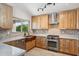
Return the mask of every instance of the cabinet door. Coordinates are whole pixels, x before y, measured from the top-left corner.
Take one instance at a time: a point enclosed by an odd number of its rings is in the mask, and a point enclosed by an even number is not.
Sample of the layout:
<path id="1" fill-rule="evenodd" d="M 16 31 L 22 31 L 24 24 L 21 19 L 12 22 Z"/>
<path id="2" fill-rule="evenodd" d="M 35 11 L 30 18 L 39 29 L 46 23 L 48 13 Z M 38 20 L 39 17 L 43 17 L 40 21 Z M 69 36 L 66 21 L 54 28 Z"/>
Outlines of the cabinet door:
<path id="1" fill-rule="evenodd" d="M 46 49 L 47 47 L 47 41 L 45 37 L 41 37 L 41 48 L 42 48 Z"/>
<path id="2" fill-rule="evenodd" d="M 36 39 L 32 40 L 32 48 L 35 47 L 35 40 Z"/>
<path id="3" fill-rule="evenodd" d="M 78 49 L 78 54 L 77 54 L 79 57 L 79 46 Z"/>
<path id="4" fill-rule="evenodd" d="M 79 9 L 77 9 L 77 29 L 79 29 Z"/>
<path id="5" fill-rule="evenodd" d="M 32 19 L 32 29 L 40 29 L 40 17 L 38 16 L 33 16 Z"/>
<path id="6" fill-rule="evenodd" d="M 32 43 L 29 41 L 27 42 L 26 43 L 26 49 L 27 51 L 30 50 L 31 46 L 30 44 Z"/>
<path id="7" fill-rule="evenodd" d="M 35 39 L 33 39 L 29 41 L 26 41 L 26 50 L 28 51 L 35 47 Z"/>
<path id="8" fill-rule="evenodd" d="M 60 13 L 59 14 L 59 27 L 60 29 L 64 29 L 64 21 L 65 17 L 64 19 L 64 13 L 62 12 Z"/>
<path id="9" fill-rule="evenodd" d="M 77 55 L 77 50 L 78 52 L 77 45 L 77 41 L 74 39 L 60 39 L 60 51 L 66 53 L 70 54 Z"/>
<path id="10" fill-rule="evenodd" d="M 70 40 L 69 39 L 65 39 L 65 53 L 70 53 L 69 49 L 70 47 Z"/>
<path id="11" fill-rule="evenodd" d="M 1 4 L 1 11 L 0 9 L 1 15 L 0 13 L 1 17 L 0 22 L 2 24 L 0 24 L 2 28 L 7 29 L 11 29 L 13 24 L 12 19 L 12 11 L 13 11 L 11 6 L 9 6 L 5 4 Z"/>
<path id="12" fill-rule="evenodd" d="M 37 29 L 37 17 L 33 16 L 32 19 L 32 29 Z"/>
<path id="13" fill-rule="evenodd" d="M 77 40 L 77 47 L 78 51 L 77 49 L 77 55 L 79 55 L 79 40 Z"/>
<path id="14" fill-rule="evenodd" d="M 69 52 L 71 54 L 77 55 L 77 40 L 70 40 Z"/>
<path id="15" fill-rule="evenodd" d="M 47 41 L 45 37 L 40 36 L 36 38 L 36 47 L 42 48 L 46 49 L 47 47 Z"/>
<path id="16" fill-rule="evenodd" d="M 77 24 L 76 26 L 77 22 L 77 11 L 75 10 L 71 10 L 70 12 L 69 10 L 70 16 L 69 15 L 70 19 L 69 18 L 70 22 L 70 29 L 76 29 Z"/>
<path id="17" fill-rule="evenodd" d="M 40 16 L 41 20 L 40 18 L 41 21 L 41 25 L 40 23 L 41 29 L 48 29 L 48 15 L 42 15 Z"/>
<path id="18" fill-rule="evenodd" d="M 42 37 L 38 36 L 36 38 L 36 47 L 41 47 L 41 38 Z"/>
<path id="19" fill-rule="evenodd" d="M 61 52 L 65 52 L 65 40 L 64 39 L 60 39 L 60 50 Z"/>
<path id="20" fill-rule="evenodd" d="M 23 40 L 17 40 L 17 41 L 16 44 L 17 42 L 17 47 L 24 49 L 26 49 L 25 46 L 25 39 L 21 39 Z"/>
<path id="21" fill-rule="evenodd" d="M 67 10 L 69 11 L 64 11 L 60 13 L 59 14 L 59 25 L 60 29 L 76 29 L 77 24 L 76 26 L 77 20 L 77 14 L 76 10 Z"/>

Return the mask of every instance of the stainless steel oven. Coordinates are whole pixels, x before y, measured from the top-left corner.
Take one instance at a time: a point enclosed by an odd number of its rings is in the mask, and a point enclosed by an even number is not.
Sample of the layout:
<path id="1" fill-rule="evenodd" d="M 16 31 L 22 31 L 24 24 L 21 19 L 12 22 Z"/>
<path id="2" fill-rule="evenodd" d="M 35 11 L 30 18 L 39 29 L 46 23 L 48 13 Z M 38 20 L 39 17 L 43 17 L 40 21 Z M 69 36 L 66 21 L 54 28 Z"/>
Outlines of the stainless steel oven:
<path id="1" fill-rule="evenodd" d="M 47 38 L 48 45 L 48 49 L 58 51 L 59 47 L 59 36 L 57 35 L 48 35 Z"/>

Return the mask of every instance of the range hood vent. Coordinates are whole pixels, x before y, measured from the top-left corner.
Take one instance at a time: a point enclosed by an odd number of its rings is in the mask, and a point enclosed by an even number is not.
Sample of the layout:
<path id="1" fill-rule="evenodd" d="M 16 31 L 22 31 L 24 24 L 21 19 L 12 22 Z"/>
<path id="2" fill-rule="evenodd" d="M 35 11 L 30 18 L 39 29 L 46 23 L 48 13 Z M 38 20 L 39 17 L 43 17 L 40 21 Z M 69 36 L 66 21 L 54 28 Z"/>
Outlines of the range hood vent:
<path id="1" fill-rule="evenodd" d="M 57 13 L 52 13 L 51 15 L 50 24 L 57 25 L 58 24 Z"/>

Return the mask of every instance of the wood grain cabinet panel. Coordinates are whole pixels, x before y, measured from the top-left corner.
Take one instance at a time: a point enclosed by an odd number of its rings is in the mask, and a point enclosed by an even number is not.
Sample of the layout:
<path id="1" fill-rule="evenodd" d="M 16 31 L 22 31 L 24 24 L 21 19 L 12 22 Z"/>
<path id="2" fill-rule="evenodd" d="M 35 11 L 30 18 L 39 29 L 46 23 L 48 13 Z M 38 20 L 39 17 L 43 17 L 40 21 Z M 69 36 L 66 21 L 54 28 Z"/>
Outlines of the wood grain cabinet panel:
<path id="1" fill-rule="evenodd" d="M 63 52 L 64 52 L 65 48 L 65 43 L 64 39 L 60 39 L 60 51 Z"/>
<path id="2" fill-rule="evenodd" d="M 33 16 L 32 19 L 32 29 L 40 29 L 40 17 L 38 16 Z"/>
<path id="3" fill-rule="evenodd" d="M 42 48 L 46 49 L 47 47 L 47 42 L 46 38 L 41 36 L 37 36 L 36 41 L 36 47 Z"/>
<path id="4" fill-rule="evenodd" d="M 77 10 L 77 29 L 79 29 L 79 7 Z"/>
<path id="5" fill-rule="evenodd" d="M 0 4 L 0 27 L 6 29 L 11 29 L 13 24 L 12 20 L 13 14 L 13 8 L 12 7 L 5 4 Z"/>
<path id="6" fill-rule="evenodd" d="M 27 41 L 26 39 L 26 51 L 28 51 L 35 47 L 35 39 L 31 39 Z"/>
<path id="7" fill-rule="evenodd" d="M 77 40 L 73 39 L 60 39 L 60 51 L 66 53 L 74 55 L 77 55 Z"/>
<path id="8" fill-rule="evenodd" d="M 32 16 L 32 24 L 31 27 L 32 25 L 32 29 L 48 29 L 48 15 L 41 15 L 37 16 Z"/>
<path id="9" fill-rule="evenodd" d="M 62 29 L 76 29 L 77 23 L 76 25 L 77 21 L 77 13 L 76 8 L 75 10 L 71 10 L 65 11 L 59 13 L 59 28 Z"/>
<path id="10" fill-rule="evenodd" d="M 65 40 L 65 51 L 63 52 L 68 53 L 70 53 L 69 48 L 70 48 L 69 44 L 70 46 L 70 40 L 66 39 Z"/>
<path id="11" fill-rule="evenodd" d="M 70 42 L 70 46 L 69 50 L 70 54 L 74 54 L 77 55 L 77 47 L 78 49 L 77 44 L 77 40 L 71 40 Z"/>
<path id="12" fill-rule="evenodd" d="M 66 21 L 65 18 L 66 20 L 65 12 L 61 12 L 60 14 L 59 12 L 59 28 L 61 29 L 65 29 L 65 25 L 67 25 L 63 23 L 67 23 L 64 21 Z"/>
<path id="13" fill-rule="evenodd" d="M 36 38 L 36 47 L 40 47 L 41 45 L 41 38 L 42 37 L 38 36 Z"/>
<path id="14" fill-rule="evenodd" d="M 78 47 L 77 50 L 78 48 L 77 53 L 78 57 L 79 55 L 79 40 L 76 42 L 78 42 L 78 46 L 77 44 Z"/>
<path id="15" fill-rule="evenodd" d="M 41 15 L 40 17 L 41 21 L 41 25 L 40 23 L 41 29 L 48 29 L 48 15 Z"/>

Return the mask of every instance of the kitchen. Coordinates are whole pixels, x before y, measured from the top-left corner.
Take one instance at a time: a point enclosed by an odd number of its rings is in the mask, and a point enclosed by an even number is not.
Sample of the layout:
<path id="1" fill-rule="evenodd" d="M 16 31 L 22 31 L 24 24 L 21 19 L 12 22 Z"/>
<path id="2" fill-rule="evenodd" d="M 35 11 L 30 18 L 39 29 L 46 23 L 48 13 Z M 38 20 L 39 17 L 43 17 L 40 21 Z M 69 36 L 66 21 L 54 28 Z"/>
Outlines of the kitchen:
<path id="1" fill-rule="evenodd" d="M 78 41 L 79 37 L 79 3 L 70 3 L 72 4 L 68 3 L 11 3 L 3 4 L 5 3 L 0 3 L 0 43 L 1 41 L 0 46 L 0 56 L 31 56 L 78 56 L 79 54 L 79 39 Z"/>

